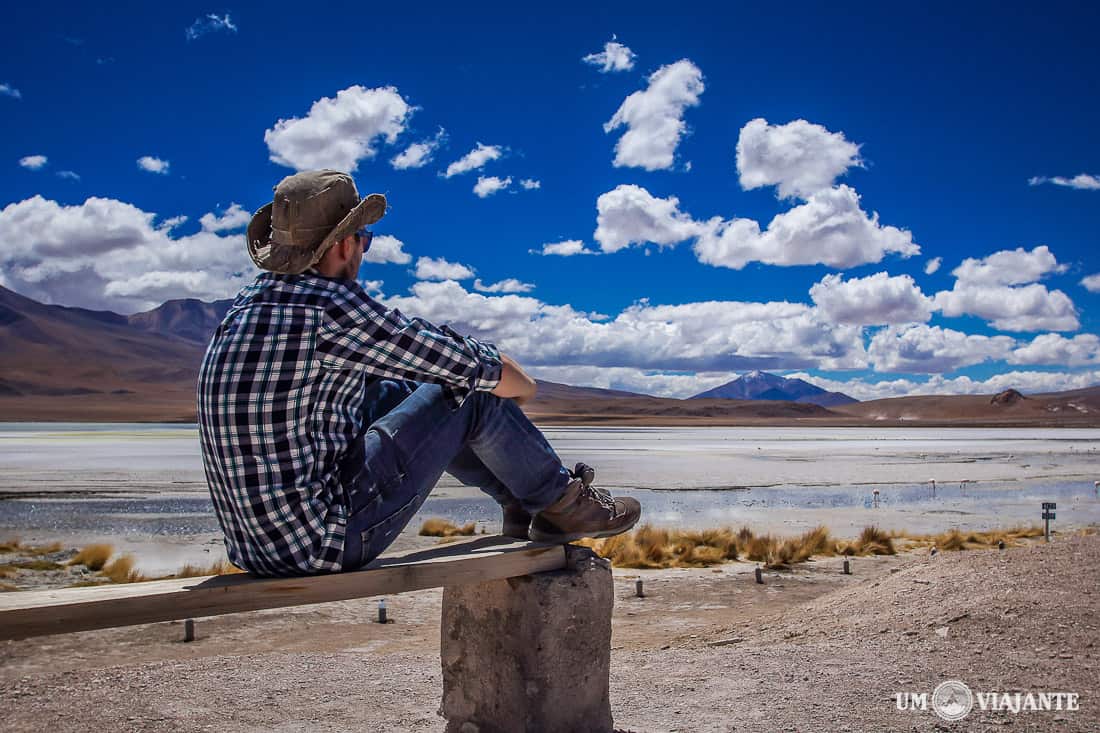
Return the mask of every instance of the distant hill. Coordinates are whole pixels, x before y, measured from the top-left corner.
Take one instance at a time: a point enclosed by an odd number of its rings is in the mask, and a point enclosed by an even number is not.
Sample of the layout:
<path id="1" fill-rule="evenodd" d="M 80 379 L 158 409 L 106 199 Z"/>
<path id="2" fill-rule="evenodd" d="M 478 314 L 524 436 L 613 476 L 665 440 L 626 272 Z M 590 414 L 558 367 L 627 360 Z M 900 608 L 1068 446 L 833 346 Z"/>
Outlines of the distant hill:
<path id="1" fill-rule="evenodd" d="M 233 301 L 229 299 L 213 301 L 209 303 L 195 299 L 175 299 L 166 302 L 152 310 L 131 315 L 127 319 L 129 324 L 146 331 L 176 336 L 186 340 L 206 346 L 214 331 L 221 322 Z"/>
<path id="2" fill-rule="evenodd" d="M 688 399 L 722 399 L 784 401 L 814 404 L 825 407 L 830 407 L 858 402 L 854 398 L 839 392 L 830 392 L 801 379 L 792 379 L 759 371 L 751 371 L 730 382 L 694 396 Z"/>

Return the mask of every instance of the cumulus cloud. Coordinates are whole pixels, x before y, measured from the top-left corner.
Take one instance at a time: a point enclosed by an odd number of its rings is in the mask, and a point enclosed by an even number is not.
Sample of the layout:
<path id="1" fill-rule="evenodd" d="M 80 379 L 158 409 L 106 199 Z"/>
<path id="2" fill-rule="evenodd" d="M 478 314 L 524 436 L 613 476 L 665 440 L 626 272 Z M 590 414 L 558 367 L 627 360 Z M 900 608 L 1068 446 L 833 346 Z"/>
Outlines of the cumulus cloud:
<path id="1" fill-rule="evenodd" d="M 1079 366 L 1100 364 L 1100 338 L 1093 334 L 1079 334 L 1071 338 L 1067 338 L 1059 334 L 1049 333 L 1037 335 L 1030 343 L 1019 346 L 1008 357 L 1008 363 L 1030 365 L 1050 365 Z"/>
<path id="2" fill-rule="evenodd" d="M 686 398 L 721 385 L 735 378 L 730 372 L 704 372 L 688 373 L 641 369 L 625 367 L 551 366 L 524 367 L 534 377 L 541 380 L 573 385 L 616 390 L 676 399 Z"/>
<path id="3" fill-rule="evenodd" d="M 924 268 L 925 275 L 931 275 L 939 271 L 942 264 L 942 257 L 936 257 L 927 261 Z"/>
<path id="4" fill-rule="evenodd" d="M 801 119 L 782 125 L 770 125 L 766 119 L 758 118 L 750 121 L 741 130 L 736 149 L 736 158 L 741 186 L 747 190 L 768 186 L 777 186 L 779 198 L 804 198 L 832 186 L 836 178 L 844 174 L 850 167 L 863 165 L 858 153 L 860 146 L 847 140 L 843 133 L 832 133 L 824 127 Z"/>
<path id="5" fill-rule="evenodd" d="M 589 255 L 598 253 L 587 248 L 582 240 L 566 240 L 560 242 L 543 244 L 541 250 L 529 250 L 530 253 L 535 254 L 558 256 Z"/>
<path id="6" fill-rule="evenodd" d="M 114 199 L 89 197 L 83 204 L 67 206 L 38 195 L 0 209 L 0 240 L 8 243 L 0 254 L 0 280 L 8 287 L 39 301 L 127 313 L 152 308 L 169 298 L 192 297 L 208 300 L 229 297 L 256 274 L 241 237 L 203 231 L 184 237 L 172 237 L 170 228 L 156 226 L 157 215 Z"/>
<path id="7" fill-rule="evenodd" d="M 203 230 L 209 232 L 231 231 L 243 228 L 250 222 L 252 214 L 237 203 L 231 203 L 220 215 L 213 212 L 206 213 L 200 219 L 200 224 Z"/>
<path id="8" fill-rule="evenodd" d="M 338 92 L 335 98 L 325 97 L 313 103 L 306 117 L 277 120 L 274 127 L 265 131 L 264 138 L 272 162 L 300 171 L 325 168 L 354 172 L 360 161 L 376 157 L 378 143 L 393 144 L 406 127 L 407 122 L 414 110 L 393 86 L 370 88 L 355 85 Z"/>
<path id="9" fill-rule="evenodd" d="M 378 264 L 390 263 L 395 264 L 408 264 L 412 260 L 411 256 L 403 250 L 404 244 L 401 240 L 391 235 L 375 235 L 372 240 L 370 248 L 364 256 L 363 261 Z"/>
<path id="10" fill-rule="evenodd" d="M 0 83 L 0 96 L 6 96 L 18 99 L 22 99 L 22 94 L 20 90 L 7 83 Z"/>
<path id="11" fill-rule="evenodd" d="M 1046 246 L 1038 246 L 1030 251 L 1021 248 L 999 251 L 981 259 L 968 258 L 951 273 L 957 278 L 952 290 L 938 292 L 934 298 L 936 307 L 946 316 L 972 315 L 987 320 L 994 328 L 1007 331 L 1075 330 L 1079 325 L 1076 309 L 1070 297 L 1060 290 L 1051 290 L 1036 281 L 1048 274 L 1064 272 L 1067 268 L 1059 262 Z"/>
<path id="12" fill-rule="evenodd" d="M 647 89 L 630 94 L 603 128 L 606 133 L 625 126 L 626 130 L 615 146 L 615 167 L 638 167 L 650 170 L 673 168 L 676 148 L 687 129 L 683 116 L 686 109 L 698 105 L 700 96 L 705 89 L 701 70 L 689 60 L 686 59 L 661 67 L 649 77 Z"/>
<path id="13" fill-rule="evenodd" d="M 1040 245 L 1029 251 L 1021 247 L 1014 250 L 1003 250 L 992 254 L 984 258 L 967 258 L 951 273 L 958 279 L 974 285 L 1012 285 L 1036 282 L 1048 274 L 1066 272 L 1067 266 L 1058 263 L 1054 255 L 1046 245 Z"/>
<path id="14" fill-rule="evenodd" d="M 167 175 L 170 167 L 170 162 L 153 156 L 141 156 L 136 162 L 139 169 L 156 174 Z"/>
<path id="15" fill-rule="evenodd" d="M 823 264 L 842 269 L 881 261 L 887 254 L 897 254 L 904 258 L 920 254 L 920 249 L 909 231 L 878 223 L 878 213 L 867 214 L 861 207 L 859 194 L 845 184 L 810 195 L 806 202 L 774 217 L 763 232 L 756 220 L 737 218 L 726 221 L 716 218 L 706 223 L 704 231 L 694 245 L 694 250 L 700 262 L 739 270 L 752 261 L 778 265 L 798 265 Z"/>
<path id="16" fill-rule="evenodd" d="M 1082 279 L 1080 284 L 1089 291 L 1095 293 L 1100 291 L 1100 272 L 1086 277 Z"/>
<path id="17" fill-rule="evenodd" d="M 503 154 L 503 147 L 494 145 L 485 145 L 478 142 L 472 150 L 459 159 L 449 164 L 443 175 L 448 178 L 481 168 L 489 162 L 501 158 Z"/>
<path id="18" fill-rule="evenodd" d="M 212 13 L 196 19 L 185 31 L 185 36 L 188 41 L 195 40 L 210 33 L 219 32 L 236 33 L 238 29 L 227 12 L 223 17 Z"/>
<path id="19" fill-rule="evenodd" d="M 520 186 L 526 190 L 536 190 L 541 188 L 541 181 L 533 179 L 520 179 Z"/>
<path id="20" fill-rule="evenodd" d="M 420 257 L 417 261 L 414 276 L 419 280 L 435 280 L 439 281 L 468 279 L 475 276 L 475 270 L 463 264 L 450 262 L 443 258 Z"/>
<path id="21" fill-rule="evenodd" d="M 647 189 L 631 184 L 624 184 L 598 197 L 597 204 L 597 227 L 594 237 L 604 252 L 613 253 L 634 244 L 653 243 L 662 246 L 671 246 L 696 236 L 703 231 L 702 227 L 687 214 L 680 211 L 678 198 L 671 196 L 663 199 L 653 196 Z"/>
<path id="22" fill-rule="evenodd" d="M 38 170 L 42 168 L 47 164 L 48 160 L 47 156 L 41 155 L 30 155 L 22 158 L 18 161 L 20 166 L 30 170 Z"/>
<path id="23" fill-rule="evenodd" d="M 870 360 L 877 372 L 944 373 L 988 361 L 1003 360 L 1015 344 L 1015 340 L 1007 336 L 989 336 L 969 334 L 937 326 L 919 325 L 889 326 L 876 333 L 872 338 L 867 350 Z"/>
<path id="24" fill-rule="evenodd" d="M 631 70 L 634 66 L 636 55 L 631 49 L 617 41 L 614 35 L 612 40 L 606 43 L 603 51 L 586 55 L 581 59 L 585 63 L 599 67 L 601 73 L 615 72 Z"/>
<path id="25" fill-rule="evenodd" d="M 496 176 L 479 176 L 477 181 L 473 188 L 473 192 L 480 198 L 485 198 L 511 186 L 512 182 L 512 177 L 507 177 L 502 179 Z"/>
<path id="26" fill-rule="evenodd" d="M 975 380 L 966 376 L 947 378 L 940 375 L 932 375 L 925 381 L 901 379 L 872 382 L 863 379 L 835 380 L 805 373 L 790 373 L 786 377 L 806 379 L 827 390 L 843 392 L 859 400 L 870 400 L 912 395 L 965 394 L 991 395 L 1012 388 L 1028 394 L 1056 392 L 1090 387 L 1100 382 L 1100 371 L 1068 372 L 1011 371 L 994 375 L 984 380 Z"/>
<path id="27" fill-rule="evenodd" d="M 397 170 L 401 170 L 421 168 L 432 160 L 435 152 L 441 144 L 445 136 L 445 132 L 441 127 L 434 137 L 410 145 L 390 161 L 392 167 Z"/>
<path id="28" fill-rule="evenodd" d="M 932 300 L 923 294 L 910 275 L 890 276 L 885 271 L 869 276 L 845 281 L 840 274 L 828 274 L 810 289 L 811 298 L 824 315 L 834 322 L 859 325 L 874 325 L 925 322 L 931 317 Z"/>
<path id="29" fill-rule="evenodd" d="M 660 307 L 642 301 L 609 318 L 583 313 L 568 305 L 555 306 L 525 295 L 488 295 L 468 291 L 453 280 L 417 283 L 411 288 L 411 295 L 387 298 L 386 303 L 435 322 L 449 322 L 460 330 L 488 339 L 529 365 L 558 366 L 562 365 L 696 371 L 725 371 L 758 368 L 865 368 L 866 356 L 859 327 L 830 324 L 808 305 L 784 302 L 758 303 L 714 301 Z"/>
<path id="30" fill-rule="evenodd" d="M 1100 175 L 1093 175 L 1082 173 L 1072 177 L 1053 176 L 1055 177 L 1032 177 L 1029 181 L 1030 186 L 1035 186 L 1047 183 L 1082 190 L 1100 190 Z"/>
<path id="31" fill-rule="evenodd" d="M 535 284 L 523 282 L 514 278 L 508 278 L 492 284 L 484 284 L 479 277 L 474 283 L 474 289 L 481 292 L 494 293 L 526 293 L 531 291 L 535 288 Z"/>

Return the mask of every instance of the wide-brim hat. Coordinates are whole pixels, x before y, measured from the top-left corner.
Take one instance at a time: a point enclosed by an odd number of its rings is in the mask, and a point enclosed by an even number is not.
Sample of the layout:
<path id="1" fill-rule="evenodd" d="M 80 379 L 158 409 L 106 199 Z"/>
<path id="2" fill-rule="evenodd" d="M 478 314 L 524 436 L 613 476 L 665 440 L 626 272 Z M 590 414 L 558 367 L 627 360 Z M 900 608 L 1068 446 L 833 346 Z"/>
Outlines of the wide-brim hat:
<path id="1" fill-rule="evenodd" d="M 300 274 L 318 262 L 332 245 L 361 228 L 375 223 L 385 215 L 387 198 L 381 194 L 372 194 L 360 199 L 354 181 L 348 174 L 332 170 L 302 172 L 286 177 L 275 187 L 273 200 L 256 211 L 247 229 L 247 248 L 252 261 L 262 269 L 281 274 Z"/>

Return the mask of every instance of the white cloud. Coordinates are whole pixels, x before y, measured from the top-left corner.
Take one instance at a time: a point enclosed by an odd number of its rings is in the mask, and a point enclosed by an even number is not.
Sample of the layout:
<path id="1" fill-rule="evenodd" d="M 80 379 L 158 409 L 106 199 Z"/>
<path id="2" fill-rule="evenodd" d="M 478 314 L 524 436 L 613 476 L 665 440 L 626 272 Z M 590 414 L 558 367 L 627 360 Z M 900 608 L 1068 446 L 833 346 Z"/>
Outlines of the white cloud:
<path id="1" fill-rule="evenodd" d="M 153 156 L 143 156 L 137 160 L 137 166 L 141 169 L 148 172 L 164 175 L 168 174 L 170 166 L 170 162 Z"/>
<path id="2" fill-rule="evenodd" d="M 588 249 L 582 240 L 567 240 L 555 243 L 543 243 L 541 250 L 528 250 L 532 254 L 564 256 L 599 254 L 597 252 Z"/>
<path id="3" fill-rule="evenodd" d="M 391 235 L 375 235 L 372 240 L 370 248 L 363 258 L 365 262 L 380 264 L 390 263 L 395 264 L 408 264 L 412 259 L 410 255 L 403 250 L 404 242 Z"/>
<path id="4" fill-rule="evenodd" d="M 461 158 L 449 164 L 443 175 L 447 178 L 481 168 L 489 162 L 501 158 L 503 154 L 503 147 L 494 145 L 485 145 L 478 142 L 472 150 Z"/>
<path id="5" fill-rule="evenodd" d="M 655 197 L 644 188 L 631 184 L 623 184 L 601 195 L 597 201 L 597 228 L 593 236 L 604 252 L 613 253 L 634 244 L 653 243 L 662 246 L 671 246 L 700 234 L 703 228 L 688 215 L 679 210 L 679 200 L 673 196 L 664 199 Z"/>
<path id="6" fill-rule="evenodd" d="M 541 188 L 541 181 L 533 179 L 520 179 L 520 186 L 526 190 L 536 190 Z"/>
<path id="7" fill-rule="evenodd" d="M 30 170 L 39 170 L 47 164 L 48 160 L 47 156 L 41 155 L 31 155 L 23 157 L 19 161 L 19 165 Z"/>
<path id="8" fill-rule="evenodd" d="M 394 169 L 401 170 L 421 168 L 432 160 L 435 152 L 441 144 L 445 136 L 445 132 L 441 127 L 434 137 L 410 145 L 390 161 L 391 165 Z"/>
<path id="9" fill-rule="evenodd" d="M 1082 173 L 1072 177 L 1063 177 L 1059 176 L 1049 177 L 1034 177 L 1029 180 L 1029 184 L 1033 186 L 1049 183 L 1060 186 L 1083 190 L 1100 190 L 1100 175 L 1093 175 Z"/>
<path id="10" fill-rule="evenodd" d="M 859 195 L 846 184 L 812 194 L 806 202 L 774 217 L 763 232 L 756 220 L 736 218 L 726 221 L 716 218 L 706 223 L 704 232 L 693 246 L 698 259 L 707 264 L 738 269 L 754 261 L 777 265 L 798 265 L 823 264 L 842 269 L 880 261 L 888 254 L 896 253 L 905 258 L 919 254 L 921 250 L 908 231 L 879 223 L 877 212 L 869 215 L 861 208 Z"/>
<path id="11" fill-rule="evenodd" d="M 225 32 L 236 33 L 238 30 L 237 26 L 233 23 L 229 14 L 221 16 L 211 13 L 196 19 L 185 31 L 185 36 L 188 41 L 195 40 L 209 33 L 216 32 Z"/>
<path id="12" fill-rule="evenodd" d="M 508 278 L 492 284 L 485 284 L 479 279 L 475 279 L 474 285 L 474 289 L 481 292 L 492 293 L 526 293 L 531 291 L 535 288 L 535 284 L 523 282 L 514 278 Z"/>
<path id="13" fill-rule="evenodd" d="M 635 53 L 629 48 L 617 42 L 614 36 L 612 40 L 606 43 L 602 52 L 589 54 L 583 57 L 582 61 L 591 65 L 600 67 L 599 72 L 604 73 L 631 70 L 634 66 Z"/>
<path id="14" fill-rule="evenodd" d="M 785 375 L 790 378 L 802 378 L 830 391 L 840 391 L 860 400 L 870 400 L 912 395 L 961 394 L 991 395 L 1012 388 L 1028 394 L 1054 392 L 1085 388 L 1100 383 L 1100 371 L 1074 372 L 1055 372 L 1013 371 L 994 375 L 984 380 L 975 380 L 966 376 L 946 378 L 941 375 L 932 375 L 925 381 L 903 379 L 869 382 L 861 379 L 843 380 L 834 380 L 804 373 L 793 373 Z"/>
<path id="15" fill-rule="evenodd" d="M 265 130 L 264 139 L 273 162 L 299 171 L 326 168 L 349 172 L 355 171 L 360 161 L 376 157 L 378 140 L 391 145 L 405 129 L 408 119 L 414 110 L 393 86 L 370 88 L 355 85 L 338 92 L 335 98 L 325 97 L 313 103 L 305 118 L 279 119 L 272 129 Z"/>
<path id="16" fill-rule="evenodd" d="M 495 176 L 479 176 L 477 181 L 473 188 L 473 192 L 480 198 L 485 198 L 511 186 L 512 182 L 512 177 L 502 178 Z"/>
<path id="17" fill-rule="evenodd" d="M 414 276 L 419 280 L 460 280 L 474 277 L 475 270 L 463 264 L 450 262 L 443 258 L 420 257 L 417 261 Z"/>
<path id="18" fill-rule="evenodd" d="M 200 223 L 203 230 L 210 232 L 230 231 L 243 228 L 251 221 L 252 214 L 236 203 L 232 204 L 219 215 L 212 212 L 207 213 L 200 217 Z"/>
<path id="19" fill-rule="evenodd" d="M 229 297 L 256 273 L 240 235 L 222 236 L 208 231 L 182 237 L 172 237 L 168 228 L 155 226 L 157 215 L 115 199 L 89 198 L 82 205 L 66 206 L 38 195 L 0 209 L 0 240 L 8 243 L 0 254 L 0 279 L 9 287 L 39 301 L 129 313 L 152 308 L 169 298 L 194 297 L 206 300 Z"/>
<path id="20" fill-rule="evenodd" d="M 808 305 L 782 302 L 764 303 L 716 301 L 657 307 L 641 301 L 611 318 L 580 312 L 568 305 L 550 305 L 525 295 L 493 296 L 468 292 L 458 283 L 450 280 L 442 282 L 418 282 L 411 287 L 412 295 L 387 298 L 386 303 L 434 322 L 449 322 L 461 331 L 489 339 L 527 365 L 622 367 L 676 371 L 724 371 L 757 368 L 865 368 L 866 357 L 859 328 L 828 323 Z"/>
<path id="21" fill-rule="evenodd" d="M 623 367 L 559 366 L 524 367 L 534 378 L 565 384 L 623 391 L 670 398 L 683 399 L 721 385 L 733 379 L 734 375 L 728 371 L 684 373 Z"/>
<path id="22" fill-rule="evenodd" d="M 189 220 L 189 217 L 185 215 L 178 215 L 178 216 L 162 219 L 156 227 L 158 231 L 165 232 L 169 232 L 185 223 Z"/>
<path id="23" fill-rule="evenodd" d="M 836 178 L 844 174 L 850 167 L 863 165 L 859 155 L 860 146 L 847 140 L 843 134 L 831 132 L 822 126 L 800 119 L 781 125 L 772 125 L 762 118 L 750 120 L 741 130 L 736 149 L 736 157 L 741 186 L 747 190 L 768 186 L 777 186 L 779 198 L 805 198 L 817 192 L 831 187 Z"/>
<path id="24" fill-rule="evenodd" d="M 1089 291 L 1095 293 L 1100 291 L 1100 272 L 1086 277 L 1081 280 L 1080 284 Z"/>
<path id="25" fill-rule="evenodd" d="M 70 170 L 60 170 L 57 174 L 58 177 L 65 179 L 80 181 L 81 176 L 75 172 Z"/>
<path id="26" fill-rule="evenodd" d="M 925 275 L 931 275 L 939 271 L 942 264 L 942 257 L 936 257 L 927 261 L 924 268 Z"/>
<path id="27" fill-rule="evenodd" d="M 382 294 L 382 288 L 384 284 L 384 280 L 358 280 L 360 286 L 369 293 L 378 296 Z"/>
<path id="28" fill-rule="evenodd" d="M 932 302 L 920 289 L 909 275 L 890 276 L 884 271 L 862 278 L 855 278 L 845 281 L 840 274 L 828 274 L 810 289 L 811 298 L 824 315 L 833 322 L 860 325 L 903 324 L 927 321 L 931 317 Z"/>
<path id="29" fill-rule="evenodd" d="M 971 315 L 987 320 L 995 329 L 1007 331 L 1059 331 L 1074 330 L 1079 327 L 1076 309 L 1071 299 L 1061 290 L 1050 290 L 1038 283 L 1015 287 L 999 285 L 974 285 L 959 279 L 952 291 L 941 291 L 934 296 L 935 307 L 942 311 L 943 315 L 952 317 Z"/>
<path id="30" fill-rule="evenodd" d="M 889 326 L 879 331 L 872 338 L 867 352 L 877 372 L 898 372 L 937 373 L 948 372 L 987 361 L 1003 360 L 1015 344 L 1015 340 L 1007 336 L 990 336 L 968 334 L 937 326 L 911 325 L 907 326 Z"/>
<path id="31" fill-rule="evenodd" d="M 673 168 L 676 149 L 687 128 L 683 120 L 685 109 L 699 104 L 699 97 L 705 89 L 701 70 L 690 61 L 685 59 L 660 68 L 649 77 L 647 89 L 633 93 L 627 97 L 611 119 L 604 126 L 604 131 L 608 133 L 622 126 L 627 128 L 615 147 L 614 166 L 619 167 L 641 167 L 649 171 Z"/>
<path id="32" fill-rule="evenodd" d="M 1049 333 L 1036 336 L 1032 341 L 1015 349 L 1008 358 L 1009 363 L 1031 365 L 1050 365 L 1079 366 L 1100 364 L 1100 338 L 1093 334 L 1079 334 L 1069 339 L 1058 334 Z"/>
<path id="33" fill-rule="evenodd" d="M 975 285 L 1012 285 L 1036 282 L 1047 274 L 1066 272 L 1067 266 L 1058 263 L 1054 255 L 1046 245 L 1040 245 L 1029 251 L 1021 247 L 1014 250 L 1001 250 L 981 259 L 973 258 L 966 258 L 952 273 L 957 279 Z"/>
<path id="34" fill-rule="evenodd" d="M 22 99 L 22 94 L 19 89 L 16 88 L 7 83 L 0 83 L 0 96 L 8 96 L 17 99 Z"/>

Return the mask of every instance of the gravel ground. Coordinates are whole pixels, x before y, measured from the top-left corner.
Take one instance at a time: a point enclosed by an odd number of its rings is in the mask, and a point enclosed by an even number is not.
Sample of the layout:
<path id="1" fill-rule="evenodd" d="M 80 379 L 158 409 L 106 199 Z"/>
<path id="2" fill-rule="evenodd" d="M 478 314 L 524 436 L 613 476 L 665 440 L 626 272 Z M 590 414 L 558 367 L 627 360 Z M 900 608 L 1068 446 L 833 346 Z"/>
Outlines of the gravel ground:
<path id="1" fill-rule="evenodd" d="M 853 576 L 840 575 L 838 558 L 821 559 L 790 573 L 768 575 L 764 586 L 751 582 L 752 564 L 736 563 L 711 570 L 617 571 L 611 687 L 616 726 L 638 733 L 664 731 L 1094 731 L 1100 729 L 1100 536 L 1074 535 L 1006 550 L 857 559 Z M 388 599 L 398 623 L 383 625 L 358 622 L 373 615 L 373 602 L 362 601 L 200 620 L 200 641 L 182 645 L 178 625 L 162 624 L 0 644 L 0 728 L 6 731 L 442 731 L 436 712 L 441 688 L 438 653 L 440 591 L 432 590 Z M 948 724 L 929 711 L 896 710 L 895 692 L 927 692 L 946 679 L 958 679 L 980 692 L 1062 691 L 1081 695 L 1078 712 L 991 712 L 975 709 L 962 721 Z M 647 598 L 631 598 L 635 577 L 645 578 Z"/>

